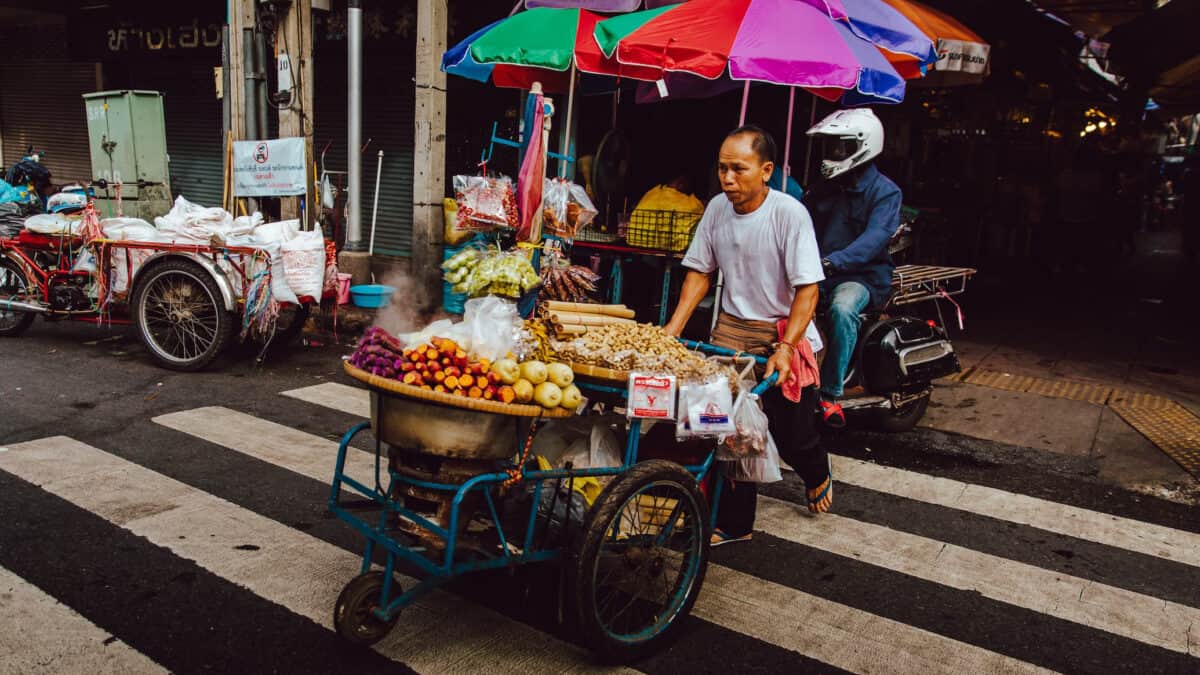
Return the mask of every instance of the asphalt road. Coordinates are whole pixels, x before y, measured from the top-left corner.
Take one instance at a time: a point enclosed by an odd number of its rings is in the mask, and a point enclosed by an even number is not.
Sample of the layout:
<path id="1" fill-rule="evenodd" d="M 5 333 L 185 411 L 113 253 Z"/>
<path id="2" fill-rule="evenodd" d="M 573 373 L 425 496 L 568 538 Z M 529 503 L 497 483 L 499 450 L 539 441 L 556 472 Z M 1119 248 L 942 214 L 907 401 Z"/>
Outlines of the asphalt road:
<path id="1" fill-rule="evenodd" d="M 556 618 L 558 574 L 546 567 L 466 577 L 402 614 L 396 631 L 373 650 L 347 647 L 329 629 L 336 593 L 356 574 L 363 541 L 325 508 L 336 439 L 359 420 L 364 398 L 339 371 L 343 347 L 325 346 L 278 350 L 256 367 L 253 348 L 241 348 L 208 373 L 178 374 L 157 369 L 124 330 L 38 322 L 24 338 L 0 340 L 0 672 L 329 672 L 334 670 L 448 672 L 567 672 L 596 667 Z M 929 431 L 890 436 L 855 431 L 830 438 L 837 484 L 833 514 L 813 519 L 801 512 L 802 488 L 792 475 L 762 491 L 755 541 L 714 550 L 700 601 L 675 643 L 630 667 L 646 673 L 851 671 L 858 672 L 1196 672 L 1200 667 L 1200 521 L 1194 509 L 1099 484 L 1056 456 Z M 352 464 L 370 463 L 367 452 L 353 450 Z"/>

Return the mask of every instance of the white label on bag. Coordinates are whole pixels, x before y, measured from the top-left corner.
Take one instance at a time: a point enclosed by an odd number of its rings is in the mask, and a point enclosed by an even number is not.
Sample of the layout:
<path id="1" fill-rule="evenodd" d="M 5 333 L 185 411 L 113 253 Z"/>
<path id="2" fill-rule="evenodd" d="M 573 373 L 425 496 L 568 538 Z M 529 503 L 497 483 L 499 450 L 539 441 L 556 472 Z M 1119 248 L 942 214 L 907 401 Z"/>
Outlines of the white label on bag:
<path id="1" fill-rule="evenodd" d="M 665 79 L 660 79 L 655 82 L 660 98 L 667 98 L 669 94 L 667 86 Z"/>
<path id="2" fill-rule="evenodd" d="M 629 405 L 627 415 L 631 418 L 658 419 L 675 419 L 676 379 L 673 375 L 652 375 L 631 373 L 630 378 L 628 396 Z"/>

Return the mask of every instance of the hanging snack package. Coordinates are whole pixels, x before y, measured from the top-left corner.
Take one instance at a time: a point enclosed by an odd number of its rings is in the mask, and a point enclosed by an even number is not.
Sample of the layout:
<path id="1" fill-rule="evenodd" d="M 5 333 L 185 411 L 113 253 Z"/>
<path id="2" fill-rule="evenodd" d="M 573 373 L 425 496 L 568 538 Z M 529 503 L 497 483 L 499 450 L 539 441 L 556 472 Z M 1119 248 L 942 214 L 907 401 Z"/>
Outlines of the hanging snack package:
<path id="1" fill-rule="evenodd" d="M 573 183 L 560 178 L 546 178 L 543 191 L 543 232 L 565 238 L 574 238 L 579 230 L 589 225 L 598 213 L 584 189 Z"/>
<path id="2" fill-rule="evenodd" d="M 675 419 L 676 378 L 672 375 L 659 375 L 633 372 L 629 377 L 629 386 L 627 416 L 631 418 L 666 420 Z"/>
<path id="3" fill-rule="evenodd" d="M 718 376 L 688 385 L 686 412 L 691 433 L 698 436 L 717 436 L 734 433 L 736 428 L 733 422 L 733 402 L 727 377 Z"/>
<path id="4" fill-rule="evenodd" d="M 515 194 L 511 180 L 503 176 L 468 176 L 458 175 L 453 178 L 453 183 L 457 205 L 458 229 L 486 231 L 502 227 L 516 227 L 518 223 Z"/>

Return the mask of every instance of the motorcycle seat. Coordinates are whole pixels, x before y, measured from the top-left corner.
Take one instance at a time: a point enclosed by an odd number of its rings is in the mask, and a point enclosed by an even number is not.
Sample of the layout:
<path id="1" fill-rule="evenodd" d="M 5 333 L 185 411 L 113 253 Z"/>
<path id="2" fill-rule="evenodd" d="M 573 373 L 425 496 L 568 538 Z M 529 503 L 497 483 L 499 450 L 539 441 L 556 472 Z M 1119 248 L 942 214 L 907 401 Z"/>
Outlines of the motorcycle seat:
<path id="1" fill-rule="evenodd" d="M 62 248 L 68 247 L 73 249 L 83 245 L 82 238 L 75 236 L 66 236 L 54 234 L 41 234 L 22 229 L 18 234 L 17 239 L 19 245 L 26 248 L 49 251 L 56 251 Z"/>

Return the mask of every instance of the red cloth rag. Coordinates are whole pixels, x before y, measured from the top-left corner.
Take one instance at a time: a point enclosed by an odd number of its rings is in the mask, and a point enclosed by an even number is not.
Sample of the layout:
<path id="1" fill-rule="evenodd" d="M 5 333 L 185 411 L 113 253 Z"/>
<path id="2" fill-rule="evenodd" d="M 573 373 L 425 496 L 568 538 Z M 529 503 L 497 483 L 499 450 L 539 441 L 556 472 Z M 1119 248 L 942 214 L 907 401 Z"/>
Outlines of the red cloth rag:
<path id="1" fill-rule="evenodd" d="M 800 402 L 803 390 L 810 386 L 819 386 L 820 382 L 819 371 L 815 355 L 807 338 L 802 335 L 792 349 L 791 368 L 791 373 L 788 380 L 780 385 L 782 393 L 788 400 L 796 403 Z M 784 319 L 777 322 L 778 338 L 783 341 L 788 324 L 788 320 Z"/>

